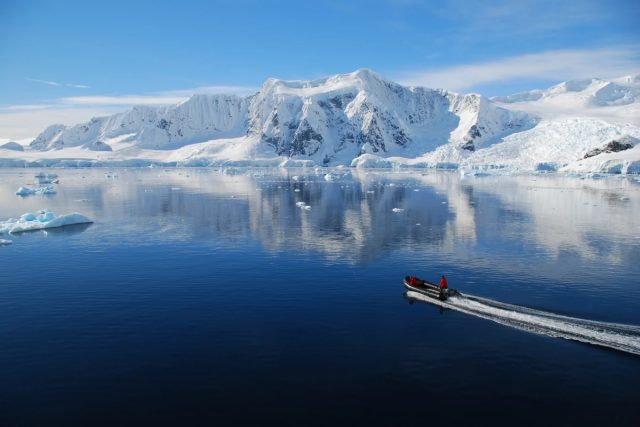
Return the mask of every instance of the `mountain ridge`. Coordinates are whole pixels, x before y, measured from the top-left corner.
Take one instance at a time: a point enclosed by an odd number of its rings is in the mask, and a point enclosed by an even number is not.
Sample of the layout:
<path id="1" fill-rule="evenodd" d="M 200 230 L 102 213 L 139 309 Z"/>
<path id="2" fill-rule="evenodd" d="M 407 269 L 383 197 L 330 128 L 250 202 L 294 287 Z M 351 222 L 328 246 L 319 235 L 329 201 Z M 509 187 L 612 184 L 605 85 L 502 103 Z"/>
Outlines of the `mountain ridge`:
<path id="1" fill-rule="evenodd" d="M 590 79 L 567 81 L 543 90 L 539 89 L 503 97 L 487 98 L 475 93 L 461 94 L 445 90 L 403 85 L 387 80 L 372 70 L 360 70 L 313 80 L 295 80 L 267 79 L 255 94 L 248 96 L 196 94 L 178 104 L 161 107 L 137 106 L 111 116 L 99 117 L 74 126 L 50 125 L 21 153 L 0 148 L 1 164 L 20 164 L 20 159 L 41 164 L 112 164 L 255 165 L 303 165 L 373 167 L 435 167 L 533 171 L 538 170 L 576 170 L 640 172 L 640 152 L 637 142 L 640 137 L 640 75 L 631 75 L 612 80 Z M 624 151 L 612 152 L 606 148 L 619 139 L 633 141 Z M 585 159 L 587 152 L 600 153 Z"/>
<path id="2" fill-rule="evenodd" d="M 239 137 L 258 137 L 263 143 L 272 146 L 275 154 L 291 157 L 305 156 L 319 163 L 330 164 L 365 153 L 378 153 L 419 155 L 439 145 L 451 143 L 471 151 L 487 140 L 535 124 L 535 117 L 495 107 L 488 99 L 476 94 L 462 95 L 447 91 L 403 86 L 386 80 L 371 70 L 362 69 L 352 73 L 340 74 L 312 81 L 267 79 L 256 94 L 246 97 L 227 95 L 194 95 L 178 105 L 157 108 L 136 106 L 127 111 L 74 126 L 53 125 L 44 130 L 30 145 L 33 150 L 45 151 L 80 146 L 91 150 L 100 141 L 102 146 L 112 139 L 127 135 L 118 142 L 146 149 L 177 149 L 186 145 L 215 139 Z"/>

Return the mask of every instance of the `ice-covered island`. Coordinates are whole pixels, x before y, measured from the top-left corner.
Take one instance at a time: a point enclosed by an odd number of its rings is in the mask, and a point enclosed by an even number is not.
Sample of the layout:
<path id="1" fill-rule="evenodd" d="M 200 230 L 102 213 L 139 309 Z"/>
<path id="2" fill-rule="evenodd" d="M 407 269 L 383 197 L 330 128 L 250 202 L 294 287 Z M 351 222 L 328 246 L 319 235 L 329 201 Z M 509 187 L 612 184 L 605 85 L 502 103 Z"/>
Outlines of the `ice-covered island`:
<path id="1" fill-rule="evenodd" d="M 20 150 L 13 144 L 0 146 L 0 166 L 252 166 L 256 167 L 349 166 L 357 168 L 438 168 L 485 172 L 521 172 L 640 173 L 640 74 L 609 80 L 594 79 L 568 81 L 543 90 L 534 90 L 509 96 L 489 98 L 476 94 L 460 94 L 441 89 L 403 86 L 383 78 L 372 70 L 362 70 L 311 81 L 289 81 L 269 78 L 254 95 L 243 97 L 228 95 L 194 95 L 177 105 L 161 107 L 136 106 L 127 111 L 73 126 L 52 125 Z"/>
<path id="2" fill-rule="evenodd" d="M 17 219 L 12 218 L 5 221 L 0 221 L 0 234 L 15 234 L 30 231 L 40 230 L 61 227 L 70 225 L 91 223 L 94 222 L 84 215 L 79 213 L 71 213 L 57 216 L 54 212 L 47 209 L 43 209 L 34 213 L 26 213 Z"/>

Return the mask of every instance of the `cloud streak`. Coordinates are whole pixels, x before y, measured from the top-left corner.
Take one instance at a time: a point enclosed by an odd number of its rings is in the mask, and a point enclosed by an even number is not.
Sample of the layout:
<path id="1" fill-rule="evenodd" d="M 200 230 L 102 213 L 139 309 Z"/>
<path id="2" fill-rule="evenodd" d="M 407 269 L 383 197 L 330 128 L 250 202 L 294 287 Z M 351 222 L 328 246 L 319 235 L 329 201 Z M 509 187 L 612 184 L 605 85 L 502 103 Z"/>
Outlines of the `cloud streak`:
<path id="1" fill-rule="evenodd" d="M 102 95 L 92 96 L 80 96 L 64 97 L 59 99 L 60 103 L 66 105 L 74 105 L 79 106 L 83 105 L 102 106 L 125 106 L 142 105 L 155 106 L 176 104 L 184 101 L 194 94 L 229 94 L 242 96 L 254 93 L 258 90 L 252 87 L 240 86 L 203 86 L 193 88 L 176 90 L 164 91 L 153 94 L 145 95 L 124 95 L 106 96 Z"/>
<path id="2" fill-rule="evenodd" d="M 595 77 L 606 78 L 618 77 L 622 75 L 640 72 L 640 56 L 638 49 L 626 48 L 618 49 L 582 50 L 557 50 L 530 54 L 520 55 L 489 62 L 454 66 L 446 68 L 430 69 L 406 73 L 400 76 L 399 81 L 405 85 L 435 87 L 453 90 L 464 90 L 477 85 L 501 82 L 516 81 L 522 79 L 545 79 L 561 81 L 565 80 Z"/>
<path id="3" fill-rule="evenodd" d="M 183 96 L 157 96 L 135 95 L 123 95 L 121 96 L 87 96 L 65 97 L 60 99 L 60 103 L 65 105 L 80 106 L 84 105 L 99 106 L 118 106 L 141 105 L 147 105 L 151 106 L 176 104 L 185 100 L 187 98 Z"/>
<path id="4" fill-rule="evenodd" d="M 38 83 L 43 84 L 54 87 L 68 87 L 73 88 L 86 89 L 90 88 L 90 86 L 82 84 L 63 83 L 54 81 L 38 79 L 30 78 L 26 78 L 27 81 L 35 82 Z"/>

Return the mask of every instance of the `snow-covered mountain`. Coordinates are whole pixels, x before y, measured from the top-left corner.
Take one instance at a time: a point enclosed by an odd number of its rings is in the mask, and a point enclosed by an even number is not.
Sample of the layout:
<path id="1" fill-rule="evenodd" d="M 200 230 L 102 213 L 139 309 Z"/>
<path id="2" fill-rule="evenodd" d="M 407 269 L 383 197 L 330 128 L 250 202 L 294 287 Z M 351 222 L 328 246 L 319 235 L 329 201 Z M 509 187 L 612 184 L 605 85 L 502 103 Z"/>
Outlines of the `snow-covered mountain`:
<path id="1" fill-rule="evenodd" d="M 135 107 L 129 111 L 70 127 L 51 125 L 30 144 L 31 148 L 42 151 L 81 147 L 90 150 L 106 151 L 134 147 L 145 149 L 175 149 L 191 144 L 220 139 L 244 137 L 271 147 L 274 155 L 309 159 L 319 164 L 343 164 L 364 153 L 416 157 L 446 143 L 472 151 L 508 134 L 529 128 L 535 124 L 536 119 L 525 114 L 500 108 L 479 94 L 461 95 L 440 90 L 404 87 L 385 80 L 369 69 L 313 81 L 288 81 L 268 79 L 255 95 L 244 98 L 220 95 L 195 95 L 179 105 L 164 108 Z"/>
<path id="2" fill-rule="evenodd" d="M 242 135 L 246 132 L 247 114 L 250 99 L 226 95 L 194 95 L 187 100 L 175 106 L 156 108 L 145 106 L 137 106 L 125 112 L 106 117 L 94 118 L 89 122 L 69 127 L 61 125 L 53 125 L 44 130 L 30 145 L 33 149 L 42 151 L 80 146 L 89 150 L 110 151 L 109 141 L 113 140 L 140 148 L 155 149 L 174 149 L 190 143 L 216 138 Z"/>
<path id="3" fill-rule="evenodd" d="M 601 170 L 619 172 L 640 172 L 640 76 L 629 76 L 611 81 L 596 79 L 565 82 L 549 88 L 489 99 L 477 94 L 458 94 L 444 90 L 402 86 L 384 79 L 373 71 L 364 69 L 311 81 L 288 81 L 269 78 L 254 95 L 246 97 L 223 95 L 195 95 L 177 105 L 158 108 L 139 106 L 113 116 L 97 118 L 75 126 L 52 125 L 46 129 L 22 153 L 0 148 L 1 164 L 63 164 L 150 164 L 218 165 L 225 164 L 252 165 L 349 165 L 357 167 L 434 166 L 470 169 L 502 168 L 512 170 Z"/>

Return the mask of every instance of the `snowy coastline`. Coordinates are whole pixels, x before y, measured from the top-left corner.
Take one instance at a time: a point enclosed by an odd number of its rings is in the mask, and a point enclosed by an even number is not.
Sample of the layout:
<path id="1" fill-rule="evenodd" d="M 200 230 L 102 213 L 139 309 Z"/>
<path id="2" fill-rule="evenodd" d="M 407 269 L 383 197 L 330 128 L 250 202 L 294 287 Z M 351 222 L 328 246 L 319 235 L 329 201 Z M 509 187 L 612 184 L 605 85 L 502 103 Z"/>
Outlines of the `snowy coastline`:
<path id="1" fill-rule="evenodd" d="M 640 174 L 640 79 L 638 75 L 606 81 L 598 79 L 565 82 L 547 89 L 489 99 L 477 94 L 459 94 L 439 89 L 400 86 L 368 69 L 312 81 L 286 81 L 269 78 L 256 94 L 245 98 L 223 95 L 196 95 L 177 105 L 158 108 L 139 106 L 128 111 L 73 126 L 51 125 L 32 141 L 10 142 L 0 146 L 0 167 L 337 167 L 388 169 L 426 168 L 509 173 L 551 172 Z"/>

